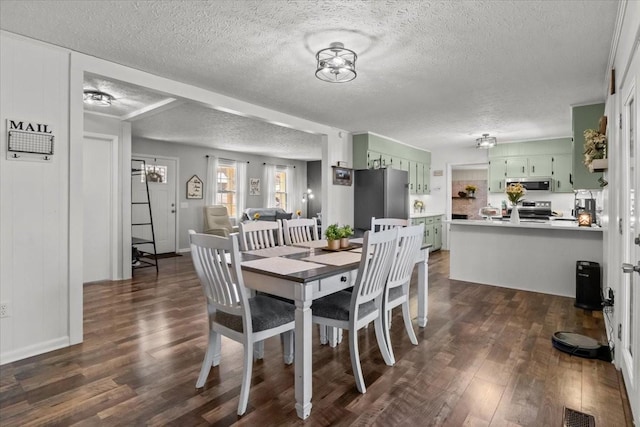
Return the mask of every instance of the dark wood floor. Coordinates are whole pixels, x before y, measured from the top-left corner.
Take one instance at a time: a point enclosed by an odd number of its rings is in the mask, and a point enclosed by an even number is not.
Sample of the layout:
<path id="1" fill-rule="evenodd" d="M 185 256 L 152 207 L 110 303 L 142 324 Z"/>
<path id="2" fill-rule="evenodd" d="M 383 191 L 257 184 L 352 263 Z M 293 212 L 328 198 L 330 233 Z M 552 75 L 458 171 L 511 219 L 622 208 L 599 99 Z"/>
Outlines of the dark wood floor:
<path id="1" fill-rule="evenodd" d="M 572 299 L 448 280 L 448 252 L 433 253 L 430 263 L 429 322 L 425 329 L 416 328 L 420 345 L 414 347 L 404 333 L 400 310 L 395 311 L 392 325 L 396 366 L 386 367 L 377 349 L 373 327 L 360 332 L 361 357 L 368 393 L 358 394 L 351 372 L 347 342 L 334 349 L 314 343 L 312 416 L 304 423 L 297 418 L 294 407 L 293 366 L 284 366 L 278 338 L 267 341 L 264 360 L 255 362 L 247 414 L 240 418 L 236 416 L 242 367 L 240 344 L 223 339 L 222 366 L 213 369 L 203 390 L 194 389 L 206 342 L 206 314 L 204 301 L 189 256 L 161 259 L 158 278 L 153 269 L 137 270 L 135 280 L 112 283 L 96 283 L 85 286 L 85 343 L 0 367 L 0 422 L 1 426 L 23 425 L 235 425 L 280 426 L 284 425 L 475 426 L 561 426 L 563 405 L 595 415 L 597 426 L 631 426 L 629 410 L 618 374 L 611 363 L 574 357 L 551 348 L 550 335 L 557 330 L 573 331 L 606 341 L 602 315 L 574 308 Z"/>

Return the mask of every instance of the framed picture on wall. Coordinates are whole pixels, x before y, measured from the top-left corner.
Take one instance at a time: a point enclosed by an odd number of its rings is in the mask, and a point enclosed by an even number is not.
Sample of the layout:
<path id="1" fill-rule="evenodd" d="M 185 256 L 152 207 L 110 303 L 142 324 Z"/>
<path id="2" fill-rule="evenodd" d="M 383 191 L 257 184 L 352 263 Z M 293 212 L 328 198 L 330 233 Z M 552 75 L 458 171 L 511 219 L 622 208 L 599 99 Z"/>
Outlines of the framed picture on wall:
<path id="1" fill-rule="evenodd" d="M 186 196 L 187 199 L 203 199 L 203 181 L 196 175 L 194 175 L 187 181 Z"/>
<path id="2" fill-rule="evenodd" d="M 260 185 L 260 179 L 258 178 L 250 178 L 249 181 L 249 195 L 252 196 L 260 196 L 261 192 Z"/>
<path id="3" fill-rule="evenodd" d="M 352 186 L 352 176 L 353 170 L 349 168 L 333 166 L 333 185 L 341 185 Z"/>

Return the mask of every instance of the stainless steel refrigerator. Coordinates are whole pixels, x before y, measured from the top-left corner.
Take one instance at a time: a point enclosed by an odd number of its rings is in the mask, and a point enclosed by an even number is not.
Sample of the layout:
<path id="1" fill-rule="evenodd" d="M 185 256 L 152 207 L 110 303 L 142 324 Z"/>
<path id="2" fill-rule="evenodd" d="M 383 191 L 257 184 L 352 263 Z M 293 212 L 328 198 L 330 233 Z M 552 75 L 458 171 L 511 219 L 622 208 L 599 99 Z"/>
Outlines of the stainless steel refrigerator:
<path id="1" fill-rule="evenodd" d="M 409 219 L 408 171 L 389 168 L 374 169 L 355 170 L 354 181 L 354 228 L 357 236 L 361 236 L 365 231 L 370 229 L 371 218 L 396 218 Z"/>

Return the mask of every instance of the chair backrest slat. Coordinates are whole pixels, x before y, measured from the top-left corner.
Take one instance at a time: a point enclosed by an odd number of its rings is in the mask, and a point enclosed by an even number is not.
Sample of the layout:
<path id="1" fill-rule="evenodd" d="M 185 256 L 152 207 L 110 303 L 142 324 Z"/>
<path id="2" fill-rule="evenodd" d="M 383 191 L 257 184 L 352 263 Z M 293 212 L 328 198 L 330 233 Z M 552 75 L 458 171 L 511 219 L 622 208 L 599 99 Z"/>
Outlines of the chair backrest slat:
<path id="1" fill-rule="evenodd" d="M 398 229 L 398 243 L 389 275 L 387 287 L 392 288 L 403 285 L 410 282 L 411 277 L 416 260 L 422 244 L 424 229 L 424 224 L 416 225 Z"/>
<path id="2" fill-rule="evenodd" d="M 245 322 L 250 320 L 247 292 L 245 288 L 239 263 L 239 253 L 237 235 L 232 235 L 227 238 L 212 235 L 195 233 L 193 229 L 189 231 L 192 260 L 205 295 L 210 311 L 220 310 L 231 314 L 244 316 Z"/>
<path id="3" fill-rule="evenodd" d="M 241 248 L 243 251 L 250 250 L 254 250 L 268 248 L 283 245 L 282 230 L 281 220 L 277 220 L 275 221 L 253 221 L 244 223 L 240 223 L 239 227 L 241 243 Z"/>
<path id="4" fill-rule="evenodd" d="M 405 219 L 391 218 L 378 218 L 372 217 L 371 222 L 371 232 L 383 231 L 399 227 L 405 227 L 409 225 L 409 220 Z"/>
<path id="5" fill-rule="evenodd" d="M 310 219 L 299 219 L 283 220 L 283 228 L 284 240 L 286 245 L 292 245 L 298 243 L 319 240 L 319 237 L 317 227 L 317 221 L 315 217 Z"/>
<path id="6" fill-rule="evenodd" d="M 359 267 L 351 303 L 351 311 L 357 315 L 358 307 L 367 302 L 381 297 L 385 287 L 396 248 L 398 230 L 392 229 L 374 233 L 366 231 L 363 240 L 362 258 Z"/>

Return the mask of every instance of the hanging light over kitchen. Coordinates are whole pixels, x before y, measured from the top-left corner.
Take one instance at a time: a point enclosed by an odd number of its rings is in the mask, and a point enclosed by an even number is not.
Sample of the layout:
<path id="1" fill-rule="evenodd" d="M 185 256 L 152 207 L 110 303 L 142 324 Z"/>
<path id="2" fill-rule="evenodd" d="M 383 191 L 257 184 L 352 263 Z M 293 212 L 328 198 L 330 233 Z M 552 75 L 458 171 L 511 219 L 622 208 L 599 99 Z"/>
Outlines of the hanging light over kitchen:
<path id="1" fill-rule="evenodd" d="M 477 138 L 476 141 L 476 148 L 486 149 L 494 147 L 497 145 L 497 141 L 496 137 L 490 137 L 488 133 L 485 133 L 481 138 Z"/>

